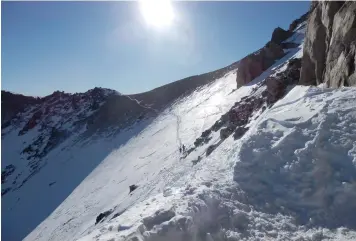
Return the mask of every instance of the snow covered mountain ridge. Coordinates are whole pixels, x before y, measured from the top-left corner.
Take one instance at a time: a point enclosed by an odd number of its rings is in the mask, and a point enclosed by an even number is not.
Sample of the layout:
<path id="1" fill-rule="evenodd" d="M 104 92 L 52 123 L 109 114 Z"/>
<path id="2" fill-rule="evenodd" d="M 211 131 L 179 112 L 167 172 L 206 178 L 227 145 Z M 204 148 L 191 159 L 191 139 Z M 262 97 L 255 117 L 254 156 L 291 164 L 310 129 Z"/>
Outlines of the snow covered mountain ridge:
<path id="1" fill-rule="evenodd" d="M 108 98 L 113 95 L 120 95 L 117 92 L 109 89 L 95 88 L 85 93 L 71 94 L 57 91 L 50 95 L 42 98 L 37 98 L 27 97 L 27 101 L 23 102 L 23 107 L 19 109 L 18 113 L 12 115 L 4 113 L 8 120 L 2 124 L 2 137 L 4 137 L 4 152 L 8 150 L 6 136 L 11 135 L 15 138 L 24 141 L 17 148 L 23 147 L 20 158 L 28 162 L 28 170 L 16 170 L 16 165 L 12 164 L 6 165 L 2 174 L 2 196 L 11 190 L 20 188 L 33 175 L 40 170 L 43 165 L 43 158 L 51 151 L 72 135 L 78 134 L 90 128 L 93 116 Z M 8 92 L 2 100 L 2 104 L 5 108 L 5 110 L 12 111 L 11 106 L 18 101 L 19 96 Z M 3 155 L 2 163 L 11 163 L 12 160 L 6 160 Z"/>
<path id="2" fill-rule="evenodd" d="M 86 149 L 90 143 L 101 140 L 107 140 L 119 135 L 121 141 L 114 144 L 114 146 L 127 142 L 131 137 L 137 134 L 157 116 L 163 110 L 178 98 L 186 96 L 201 86 L 208 84 L 232 70 L 237 63 L 212 72 L 186 78 L 146 92 L 133 95 L 122 95 L 116 91 L 102 88 L 95 88 L 83 93 L 70 94 L 58 91 L 42 98 L 25 96 L 8 92 L 2 90 L 2 197 L 4 210 L 8 210 L 10 216 L 14 214 L 13 209 L 28 197 L 23 197 L 22 190 L 33 192 L 41 189 L 37 184 L 32 188 L 26 186 L 29 181 L 37 175 L 44 175 L 47 180 L 46 186 L 56 193 L 48 200 L 45 196 L 46 205 L 30 219 L 26 221 L 29 225 L 22 230 L 23 234 L 17 231 L 11 235 L 9 239 L 16 240 L 30 231 L 67 197 L 104 157 L 113 150 L 109 147 L 102 148 L 81 161 L 86 161 L 84 168 L 80 167 L 66 166 L 71 159 L 76 159 L 74 149 L 78 148 L 87 153 L 91 152 Z M 67 177 L 70 183 L 58 184 L 55 175 L 60 176 L 64 173 L 56 173 L 64 167 L 74 171 Z M 3 228 L 11 232 L 12 222 L 4 214 Z M 51 171 L 48 171 L 48 167 L 54 164 L 60 166 Z M 32 208 L 38 205 L 39 200 L 34 197 Z M 62 191 L 56 191 L 58 187 Z M 44 182 L 43 178 L 40 182 Z"/>
<path id="3" fill-rule="evenodd" d="M 352 45 L 350 28 L 353 24 L 352 12 L 356 4 L 348 3 L 334 5 L 330 2 L 313 2 L 309 13 L 293 22 L 288 31 L 278 28 L 273 32 L 271 41 L 259 50 L 227 67 L 207 74 L 187 78 L 142 94 L 126 96 L 109 93 L 97 101 L 96 108 L 91 109 L 91 101 L 82 102 L 78 113 L 69 108 L 66 113 L 62 108 L 69 99 L 60 96 L 58 104 L 36 104 L 19 113 L 2 131 L 3 188 L 10 188 L 2 198 L 2 227 L 4 240 L 79 240 L 127 240 L 131 241 L 154 240 L 190 240 L 194 241 L 213 240 L 356 240 L 355 204 L 356 192 L 356 135 L 354 125 L 356 121 L 355 87 L 328 89 L 332 82 L 317 79 L 318 74 L 308 70 L 309 59 L 317 66 L 322 61 L 329 70 L 338 69 L 338 83 L 351 85 L 354 71 L 352 55 L 353 47 L 340 49 L 337 44 Z M 320 36 L 313 31 L 328 30 L 330 46 L 322 49 L 311 42 L 320 40 Z M 311 80 L 325 85 L 317 87 L 297 86 L 298 82 L 305 84 L 299 77 L 309 75 Z M 334 57 L 340 54 L 338 63 L 327 59 L 329 53 Z M 56 119 L 45 113 L 45 105 L 49 107 Z M 343 19 L 342 31 L 338 31 L 340 19 Z M 325 53 L 321 59 L 317 59 L 321 50 Z M 82 118 L 77 117 L 79 113 L 84 113 Z"/>

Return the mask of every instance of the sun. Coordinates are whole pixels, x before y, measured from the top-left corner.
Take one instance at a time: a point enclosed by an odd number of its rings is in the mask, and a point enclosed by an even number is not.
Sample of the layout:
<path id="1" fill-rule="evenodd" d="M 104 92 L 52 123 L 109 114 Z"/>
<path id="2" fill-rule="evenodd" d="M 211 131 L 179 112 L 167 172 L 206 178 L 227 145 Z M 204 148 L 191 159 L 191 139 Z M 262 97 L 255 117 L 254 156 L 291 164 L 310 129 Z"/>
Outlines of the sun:
<path id="1" fill-rule="evenodd" d="M 167 27 L 171 25 L 174 19 L 174 13 L 172 5 L 170 0 L 140 0 L 139 2 L 142 15 L 148 25 L 159 28 L 163 27 Z"/>

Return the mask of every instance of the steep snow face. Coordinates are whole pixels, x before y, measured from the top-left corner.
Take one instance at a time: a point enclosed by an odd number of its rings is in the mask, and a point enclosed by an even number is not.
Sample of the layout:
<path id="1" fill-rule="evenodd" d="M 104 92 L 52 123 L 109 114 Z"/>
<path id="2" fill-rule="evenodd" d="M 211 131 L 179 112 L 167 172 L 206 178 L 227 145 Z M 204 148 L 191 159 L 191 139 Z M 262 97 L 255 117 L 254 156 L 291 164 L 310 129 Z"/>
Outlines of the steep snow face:
<path id="1" fill-rule="evenodd" d="M 89 231 L 95 229 L 95 218 L 101 213 L 112 209 L 111 217 L 116 213 L 130 208 L 134 205 L 154 195 L 162 192 L 166 195 L 175 190 L 169 187 L 178 186 L 179 180 L 193 169 L 191 160 L 183 160 L 179 151 L 179 146 L 184 144 L 188 149 L 201 132 L 210 126 L 224 113 L 230 108 L 235 101 L 249 94 L 254 86 L 243 87 L 234 91 L 235 85 L 235 73 L 231 72 L 224 77 L 207 86 L 200 88 L 189 96 L 178 101 L 160 115 L 141 132 L 137 131 L 137 134 L 121 147 L 116 144 L 112 144 L 109 148 L 116 145 L 117 149 L 107 156 L 101 163 L 71 194 L 55 211 L 28 236 L 25 240 L 73 240 L 85 235 Z M 121 133 L 118 136 L 105 143 L 100 142 L 87 146 L 89 153 L 98 146 L 102 147 L 110 143 L 120 143 Z M 76 163 L 79 159 L 83 159 L 82 155 L 84 151 L 78 154 L 73 151 L 79 157 L 73 157 L 70 163 Z M 129 196 L 129 187 L 132 183 L 139 187 Z M 53 187 L 65 180 L 60 179 Z M 80 161 L 81 165 L 85 165 L 85 161 Z M 34 185 L 39 185 L 40 178 Z"/>
<path id="2" fill-rule="evenodd" d="M 251 123 L 249 131 L 238 142 L 229 136 L 211 155 L 185 171 L 178 183 L 170 183 L 159 193 L 133 205 L 128 209 L 117 206 L 103 223 L 98 224 L 87 229 L 80 240 L 148 240 L 152 241 L 167 240 L 177 241 L 188 240 L 320 240 L 328 239 L 337 240 L 356 240 L 354 212 L 355 214 L 356 146 L 355 124 L 356 118 L 356 108 L 353 102 L 356 96 L 356 88 L 347 88 L 335 90 L 312 87 L 297 86 L 285 97 Z M 185 163 L 180 163 L 179 169 L 184 169 Z M 30 235 L 31 240 L 36 237 Z"/>

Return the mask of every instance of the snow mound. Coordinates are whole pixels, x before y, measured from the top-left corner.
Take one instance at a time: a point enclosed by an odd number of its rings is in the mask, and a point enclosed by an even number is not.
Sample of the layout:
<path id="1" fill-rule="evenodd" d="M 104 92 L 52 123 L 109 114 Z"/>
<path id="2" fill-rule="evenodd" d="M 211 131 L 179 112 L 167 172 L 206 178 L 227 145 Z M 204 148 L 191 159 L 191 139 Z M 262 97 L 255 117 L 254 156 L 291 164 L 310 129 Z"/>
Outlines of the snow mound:
<path id="1" fill-rule="evenodd" d="M 356 203 L 352 200 L 356 200 L 356 161 L 355 157 L 356 145 L 356 107 L 353 100 L 356 96 L 355 89 L 327 90 L 323 91 L 317 88 L 296 87 L 269 112 L 257 127 L 254 135 L 242 145 L 240 152 L 240 159 L 235 166 L 234 179 L 251 198 L 256 205 L 273 213 L 284 213 L 296 217 L 298 223 L 309 225 L 318 225 L 330 228 L 336 228 L 342 226 L 356 229 Z M 298 98 L 299 94 L 304 93 L 303 89 L 307 89 L 304 96 Z"/>

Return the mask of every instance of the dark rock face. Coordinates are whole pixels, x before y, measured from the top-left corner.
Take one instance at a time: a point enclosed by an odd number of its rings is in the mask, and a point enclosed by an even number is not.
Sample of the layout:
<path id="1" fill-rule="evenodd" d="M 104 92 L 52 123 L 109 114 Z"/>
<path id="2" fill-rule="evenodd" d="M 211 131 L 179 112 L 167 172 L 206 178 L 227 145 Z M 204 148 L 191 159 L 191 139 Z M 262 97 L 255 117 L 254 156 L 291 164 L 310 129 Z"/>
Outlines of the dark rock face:
<path id="1" fill-rule="evenodd" d="M 273 31 L 271 41 L 277 44 L 279 44 L 281 43 L 292 35 L 292 32 L 288 31 L 285 30 L 279 27 L 277 28 Z"/>
<path id="2" fill-rule="evenodd" d="M 4 188 L 6 189 L 2 189 L 1 194 L 2 196 L 9 192 L 11 189 L 12 188 Z"/>
<path id="3" fill-rule="evenodd" d="M 268 102 L 271 103 L 282 97 L 284 95 L 286 87 L 289 85 L 292 85 L 297 83 L 299 78 L 301 66 L 301 59 L 293 59 L 289 61 L 289 62 L 286 70 L 282 72 L 278 73 L 274 76 L 269 77 L 266 79 L 266 83 L 268 94 Z"/>
<path id="4" fill-rule="evenodd" d="M 220 130 L 220 139 L 223 139 L 221 140 L 225 139 L 233 133 L 234 129 L 232 126 L 231 127 L 227 127 Z"/>
<path id="5" fill-rule="evenodd" d="M 275 61 L 283 57 L 285 54 L 283 50 L 286 49 L 295 48 L 299 46 L 298 44 L 290 42 L 283 42 L 293 35 L 293 32 L 299 24 L 305 22 L 309 15 L 311 10 L 299 18 L 293 21 L 289 28 L 289 30 L 285 30 L 279 27 L 273 30 L 271 40 L 264 47 L 240 60 L 237 64 L 237 77 L 236 75 L 237 88 L 250 82 L 261 74 L 274 64 Z M 314 54 L 318 55 L 318 51 Z M 322 57 L 316 56 L 319 58 L 324 58 Z"/>
<path id="6" fill-rule="evenodd" d="M 356 54 L 356 2 L 351 2 L 345 2 L 345 3 L 334 16 L 332 30 L 332 36 L 329 49 L 327 53 L 325 76 L 325 81 L 329 87 L 348 86 L 356 85 L 356 75 L 355 68 L 356 64 L 355 60 Z"/>
<path id="7" fill-rule="evenodd" d="M 299 44 L 290 42 L 284 42 L 280 44 L 283 49 L 288 49 L 295 48 L 299 46 Z"/>
<path id="8" fill-rule="evenodd" d="M 328 2 L 313 2 L 310 15 L 308 22 L 302 61 L 302 66 L 300 78 L 300 84 L 310 85 L 309 84 L 317 85 L 321 83 L 326 83 L 328 87 L 350 86 L 356 84 L 355 63 L 356 29 L 356 2 Z"/>
<path id="9" fill-rule="evenodd" d="M 1 182 L 2 184 L 6 182 L 6 178 L 12 174 L 15 170 L 16 169 L 14 165 L 10 164 L 11 165 L 7 165 L 2 171 L 1 176 Z"/>
<path id="10" fill-rule="evenodd" d="M 130 185 L 129 188 L 129 193 L 133 192 L 134 190 L 138 188 L 138 186 L 134 184 L 132 185 Z"/>
<path id="11" fill-rule="evenodd" d="M 236 128 L 236 129 L 233 136 L 235 140 L 239 139 L 240 138 L 246 133 L 249 128 L 243 127 L 240 127 Z"/>
<path id="12" fill-rule="evenodd" d="M 279 45 L 273 42 L 268 42 L 265 47 L 254 53 L 247 56 L 239 61 L 236 80 L 237 84 L 237 87 L 239 87 L 250 82 L 255 78 L 262 74 L 262 72 L 266 70 L 278 59 L 283 58 L 284 54 L 283 48 Z"/>
<path id="13" fill-rule="evenodd" d="M 6 91 L 1 90 L 1 106 L 2 110 L 1 111 L 2 113 L 1 117 L 2 127 L 5 127 L 8 122 L 9 121 L 18 113 L 22 111 L 27 107 L 33 104 L 39 103 L 42 101 L 38 98 L 32 97 L 19 94 L 16 94 Z"/>
<path id="14" fill-rule="evenodd" d="M 40 119 L 42 115 L 42 111 L 38 110 L 40 111 L 35 112 L 30 119 L 19 133 L 19 135 L 23 135 L 24 134 L 28 131 L 32 129 L 36 126 Z"/>
<path id="15" fill-rule="evenodd" d="M 110 215 L 113 211 L 114 210 L 110 210 L 106 211 L 102 213 L 99 214 L 96 218 L 96 220 L 95 225 L 102 221 L 103 219 Z"/>
<path id="16" fill-rule="evenodd" d="M 207 148 L 206 152 L 206 156 L 208 156 L 216 149 L 217 145 L 211 145 Z"/>
<path id="17" fill-rule="evenodd" d="M 289 31 L 291 31 L 295 30 L 298 25 L 307 20 L 308 16 L 309 16 L 309 12 L 306 13 L 299 18 L 295 20 L 291 23 L 289 27 Z"/>

